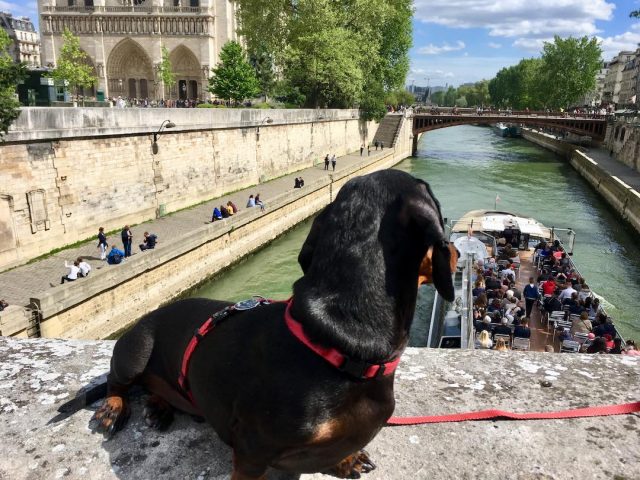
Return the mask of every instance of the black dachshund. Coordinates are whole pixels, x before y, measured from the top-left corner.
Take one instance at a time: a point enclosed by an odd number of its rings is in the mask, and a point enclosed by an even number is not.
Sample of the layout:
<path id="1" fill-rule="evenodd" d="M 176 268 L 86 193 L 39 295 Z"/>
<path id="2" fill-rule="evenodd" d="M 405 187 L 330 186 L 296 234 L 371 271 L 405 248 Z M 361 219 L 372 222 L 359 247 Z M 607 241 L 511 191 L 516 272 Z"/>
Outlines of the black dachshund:
<path id="1" fill-rule="evenodd" d="M 141 384 L 151 392 L 144 415 L 148 424 L 163 429 L 170 423 L 174 408 L 205 418 L 234 452 L 233 480 L 263 479 L 268 466 L 291 472 L 326 472 L 342 478 L 357 478 L 375 467 L 362 448 L 376 435 L 394 411 L 393 373 L 406 344 L 414 312 L 419 274 L 431 279 L 442 296 L 453 301 L 452 273 L 458 256 L 445 239 L 439 205 L 426 183 L 400 171 L 386 170 L 355 178 L 344 185 L 334 201 L 317 216 L 298 257 L 304 275 L 293 284 L 293 298 L 286 302 L 258 301 L 238 304 L 200 299 L 181 300 L 148 314 L 116 343 L 108 377 L 107 398 L 92 419 L 93 428 L 109 437 L 124 425 L 129 414 L 127 393 L 132 384 Z"/>

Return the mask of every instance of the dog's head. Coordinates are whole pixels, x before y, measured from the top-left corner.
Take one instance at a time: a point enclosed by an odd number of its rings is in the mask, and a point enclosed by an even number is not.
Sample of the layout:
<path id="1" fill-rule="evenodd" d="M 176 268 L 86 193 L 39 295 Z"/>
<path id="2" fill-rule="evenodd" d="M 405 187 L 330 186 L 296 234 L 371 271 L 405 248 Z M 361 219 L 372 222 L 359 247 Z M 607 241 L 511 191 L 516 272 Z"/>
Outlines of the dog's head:
<path id="1" fill-rule="evenodd" d="M 399 170 L 384 170 L 352 179 L 343 186 L 335 200 L 316 217 L 298 259 L 304 273 L 312 276 L 316 284 L 320 282 L 328 286 L 333 282 L 343 282 L 339 287 L 345 293 L 359 294 L 362 289 L 399 298 L 411 283 L 415 290 L 419 274 L 432 281 L 439 293 L 448 300 L 454 300 L 454 290 L 451 273 L 455 268 L 457 256 L 445 237 L 444 227 L 439 204 L 427 183 Z M 320 285 L 317 289 L 331 290 Z"/>

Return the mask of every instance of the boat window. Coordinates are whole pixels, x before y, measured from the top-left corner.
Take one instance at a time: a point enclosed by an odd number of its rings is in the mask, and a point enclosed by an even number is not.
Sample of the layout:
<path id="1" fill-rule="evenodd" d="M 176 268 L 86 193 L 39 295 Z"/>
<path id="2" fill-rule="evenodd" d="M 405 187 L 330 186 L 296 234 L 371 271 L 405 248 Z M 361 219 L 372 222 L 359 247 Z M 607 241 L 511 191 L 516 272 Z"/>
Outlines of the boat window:
<path id="1" fill-rule="evenodd" d="M 615 128 L 614 135 L 615 140 L 617 141 L 619 136 L 619 131 L 620 127 L 619 126 Z"/>
<path id="2" fill-rule="evenodd" d="M 624 141 L 625 135 L 625 130 L 624 127 L 621 131 L 620 137 L 620 141 Z"/>

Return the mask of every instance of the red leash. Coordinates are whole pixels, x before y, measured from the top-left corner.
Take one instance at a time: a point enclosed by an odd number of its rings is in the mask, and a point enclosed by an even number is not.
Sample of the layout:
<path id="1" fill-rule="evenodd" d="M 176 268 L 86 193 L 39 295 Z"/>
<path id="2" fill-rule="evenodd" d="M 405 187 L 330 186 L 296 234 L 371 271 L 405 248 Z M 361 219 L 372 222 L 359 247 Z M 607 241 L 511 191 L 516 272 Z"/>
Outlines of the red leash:
<path id="1" fill-rule="evenodd" d="M 551 412 L 525 413 L 517 413 L 501 410 L 488 410 L 445 415 L 410 417 L 392 417 L 387 421 L 387 425 L 391 426 L 454 422 L 498 419 L 521 420 L 556 419 L 591 417 L 606 416 L 636 413 L 640 412 L 640 402 L 633 402 L 624 404 L 581 408 L 576 409 Z"/>

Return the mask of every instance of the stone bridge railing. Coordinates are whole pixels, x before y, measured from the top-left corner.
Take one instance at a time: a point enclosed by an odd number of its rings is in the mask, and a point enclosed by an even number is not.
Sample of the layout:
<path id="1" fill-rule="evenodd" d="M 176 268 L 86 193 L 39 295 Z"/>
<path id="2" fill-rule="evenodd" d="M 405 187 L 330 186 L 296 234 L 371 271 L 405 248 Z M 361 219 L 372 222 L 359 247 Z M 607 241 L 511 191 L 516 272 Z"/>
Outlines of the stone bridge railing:
<path id="1" fill-rule="evenodd" d="M 3 440 L 3 454 L 0 458 L 0 478 L 128 479 L 137 478 L 172 479 L 227 479 L 232 465 L 231 450 L 219 440 L 209 425 L 196 423 L 187 415 L 179 414 L 167 432 L 152 431 L 142 420 L 142 397 L 134 396 L 130 423 L 108 443 L 86 428 L 96 404 L 58 422 L 50 424 L 58 405 L 92 382 L 104 380 L 114 342 L 0 339 L 0 435 Z M 603 418 L 517 422 L 513 421 L 487 421 L 384 428 L 367 448 L 379 468 L 362 478 L 399 480 L 468 478 L 497 479 L 640 479 L 639 415 L 623 415 Z M 405 354 L 396 374 L 396 415 L 403 416 L 454 413 L 494 408 L 520 412 L 537 412 L 638 401 L 640 357 L 514 352 L 437 350 L 409 348 Z M 269 479 L 298 479 L 270 472 Z M 302 479 L 332 479 L 316 473 Z"/>

